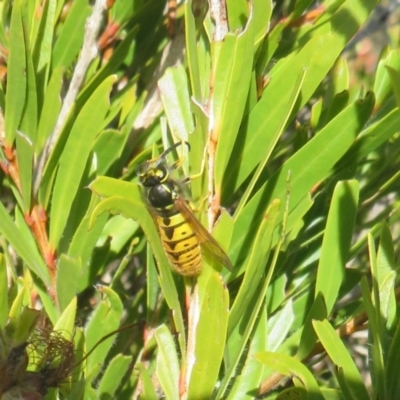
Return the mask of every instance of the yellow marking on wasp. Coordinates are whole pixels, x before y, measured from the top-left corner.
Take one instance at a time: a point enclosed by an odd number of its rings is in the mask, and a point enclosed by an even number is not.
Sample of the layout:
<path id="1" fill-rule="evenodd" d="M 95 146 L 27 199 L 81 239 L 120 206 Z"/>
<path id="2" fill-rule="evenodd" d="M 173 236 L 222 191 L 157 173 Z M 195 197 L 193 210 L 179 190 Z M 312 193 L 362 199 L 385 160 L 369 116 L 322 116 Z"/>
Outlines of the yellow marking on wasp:
<path id="1" fill-rule="evenodd" d="M 156 221 L 159 228 L 160 237 L 165 251 L 169 260 L 178 273 L 187 276 L 197 275 L 201 269 L 201 251 L 200 244 L 195 232 L 179 212 L 176 214 L 168 217 L 158 216 L 156 217 Z"/>

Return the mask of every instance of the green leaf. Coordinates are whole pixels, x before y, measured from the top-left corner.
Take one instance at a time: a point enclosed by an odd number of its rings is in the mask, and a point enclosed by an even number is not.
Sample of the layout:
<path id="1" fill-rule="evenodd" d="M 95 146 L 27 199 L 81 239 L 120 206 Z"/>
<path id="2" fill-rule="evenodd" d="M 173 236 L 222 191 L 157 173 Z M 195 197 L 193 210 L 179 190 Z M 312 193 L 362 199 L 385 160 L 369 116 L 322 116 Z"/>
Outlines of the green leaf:
<path id="1" fill-rule="evenodd" d="M 389 66 L 385 67 L 387 68 L 391 81 L 392 87 L 396 100 L 396 101 L 398 108 L 400 105 L 400 87 L 399 83 L 400 75 L 399 71 Z"/>
<path id="2" fill-rule="evenodd" d="M 90 264 L 90 259 L 91 257 L 97 242 L 102 232 L 108 218 L 107 214 L 98 217 L 89 230 L 89 227 L 91 215 L 98 202 L 97 196 L 93 195 L 89 206 L 84 217 L 83 217 L 74 233 L 68 249 L 68 258 L 79 265 L 79 269 L 74 270 L 75 274 L 71 273 L 69 280 L 76 279 L 72 286 L 76 292 L 81 292 L 89 285 L 92 283 L 91 268 L 87 268 Z"/>
<path id="3" fill-rule="evenodd" d="M 255 294 L 254 287 L 257 287 L 264 274 L 266 260 L 268 259 L 269 250 L 271 245 L 272 235 L 280 208 L 280 201 L 274 200 L 265 212 L 265 216 L 253 244 L 249 255 L 244 267 L 244 277 L 237 295 L 236 296 L 230 312 L 228 330 L 228 336 L 237 325 L 242 318 L 247 315 L 248 307 L 253 300 Z"/>
<path id="4" fill-rule="evenodd" d="M 281 42 L 282 38 L 283 32 L 288 23 L 288 20 L 281 20 L 272 28 L 270 30 L 264 41 L 260 44 L 260 54 L 257 61 L 256 68 L 256 79 L 259 79 L 264 76 L 266 69 L 271 61 Z M 259 97 L 260 94 L 258 88 L 256 92 Z M 270 4 L 267 11 L 270 12 L 271 6 Z M 252 110 L 253 106 L 249 109 Z"/>
<path id="5" fill-rule="evenodd" d="M 315 333 L 313 327 L 312 323 L 316 320 L 324 320 L 327 316 L 327 312 L 325 303 L 321 292 L 318 292 L 305 320 L 297 353 L 297 357 L 300 359 L 304 359 L 309 356 L 311 352 L 315 346 L 317 342 L 317 338 Z"/>
<path id="6" fill-rule="evenodd" d="M 70 301 L 70 303 L 65 305 L 64 309 L 62 313 L 58 319 L 54 327 L 54 331 L 59 331 L 66 340 L 72 341 L 72 336 L 74 331 L 76 314 L 77 310 L 77 298 L 73 297 Z"/>
<path id="7" fill-rule="evenodd" d="M 94 154 L 96 155 L 98 164 L 97 169 L 98 174 L 102 175 L 106 174 L 112 165 L 120 158 L 126 144 L 127 134 L 126 135 L 127 129 L 121 132 L 116 130 L 108 129 L 100 133 L 100 134 L 96 139 L 93 149 Z"/>
<path id="8" fill-rule="evenodd" d="M 250 340 L 246 359 L 239 375 L 237 375 L 233 381 L 233 385 L 229 390 L 227 397 L 228 400 L 234 400 L 238 399 L 245 400 L 250 400 L 254 399 L 254 390 L 259 387 L 263 376 L 264 366 L 255 360 L 254 354 L 263 351 L 265 348 L 265 339 L 268 335 L 267 328 L 266 312 L 264 308 L 260 314 L 260 318 L 257 320 L 255 329 Z"/>
<path id="9" fill-rule="evenodd" d="M 98 286 L 98 291 L 107 297 L 100 302 L 94 311 L 86 327 L 86 346 L 89 351 L 94 348 L 98 341 L 111 332 L 118 329 L 123 312 L 123 306 L 119 297 L 113 290 L 104 286 Z M 97 366 L 102 364 L 113 344 L 114 338 L 110 337 L 97 346 L 93 352 L 87 360 L 87 367 L 88 375 L 95 379 L 94 372 L 97 368 Z"/>
<path id="10" fill-rule="evenodd" d="M 183 321 L 182 312 L 170 265 L 163 250 L 158 233 L 153 220 L 145 206 L 138 185 L 103 177 L 95 180 L 89 187 L 99 196 L 106 197 L 95 209 L 92 216 L 92 222 L 101 214 L 107 211 L 113 213 L 121 214 L 126 218 L 132 218 L 140 224 L 146 235 L 147 240 L 151 245 L 159 267 L 159 283 L 162 289 L 166 302 L 172 311 L 177 331 L 181 333 L 180 338 L 180 350 L 184 354 L 186 349 L 184 335 L 185 329 Z"/>
<path id="11" fill-rule="evenodd" d="M 138 230 L 138 223 L 132 219 L 128 219 L 121 215 L 116 214 L 110 217 L 101 233 L 101 236 L 99 244 L 101 245 L 108 241 L 109 241 L 109 247 L 111 251 L 117 254 L 124 250 L 124 248 L 132 237 Z M 90 231 L 92 231 L 93 227 L 90 227 Z M 96 221 L 97 224 L 97 218 Z"/>
<path id="12" fill-rule="evenodd" d="M 13 246 L 17 253 L 37 276 L 43 281 L 46 286 L 50 286 L 50 277 L 43 260 L 38 253 L 37 248 L 33 248 L 30 241 L 27 241 L 23 235 L 21 235 L 21 230 L 15 225 L 8 212 L 0 201 L 0 230 L 3 234 L 9 243 Z"/>
<path id="13" fill-rule="evenodd" d="M 396 329 L 387 357 L 387 361 L 384 372 L 386 388 L 387 388 L 386 395 L 386 399 L 395 399 L 399 392 L 400 388 L 400 382 L 398 378 L 398 367 L 400 360 L 400 354 L 399 350 L 400 342 L 400 324 L 397 324 Z"/>
<path id="14" fill-rule="evenodd" d="M 311 5 L 313 1 L 311 0 L 300 0 L 298 1 L 297 1 L 294 9 L 293 12 L 290 17 L 294 20 L 295 19 L 300 17 Z"/>
<path id="15" fill-rule="evenodd" d="M 138 398 L 141 400 L 158 400 L 159 398 L 157 394 L 153 385 L 151 377 L 148 371 L 142 363 L 137 363 L 135 367 L 138 369 L 143 387 L 141 392 Z"/>
<path id="16" fill-rule="evenodd" d="M 250 8 L 246 2 L 242 1 L 231 1 L 227 0 L 227 19 L 229 23 L 229 28 L 231 32 L 237 31 L 243 28 L 244 22 L 248 19 L 249 9 Z"/>
<path id="17" fill-rule="evenodd" d="M 321 117 L 323 104 L 322 99 L 318 99 L 312 106 L 311 110 L 311 114 L 309 123 L 311 129 L 316 130 L 317 127 Z"/>
<path id="18" fill-rule="evenodd" d="M 154 256 L 149 243 L 147 243 L 146 250 L 147 284 L 146 302 L 147 308 L 147 322 L 153 321 L 154 317 L 157 312 L 157 306 L 159 301 L 160 291 L 160 287 L 158 279 L 158 273 Z"/>
<path id="19" fill-rule="evenodd" d="M 392 90 L 390 73 L 390 69 L 399 70 L 400 68 L 400 51 L 397 49 L 390 51 L 385 57 L 380 59 L 378 63 L 376 72 L 375 76 L 375 80 L 373 90 L 376 96 L 376 102 L 378 107 L 382 106 L 383 102 L 388 98 Z M 393 80 L 392 85 L 396 83 Z"/>
<path id="20" fill-rule="evenodd" d="M 338 165 L 338 169 L 342 169 L 349 165 L 354 165 L 377 149 L 398 131 L 398 127 L 400 123 L 400 110 L 396 108 L 383 117 L 378 120 L 374 123 L 365 128 L 345 155 Z"/>
<path id="21" fill-rule="evenodd" d="M 60 163 L 53 191 L 52 203 L 50 221 L 50 236 L 49 241 L 53 248 L 57 248 L 57 246 L 67 222 L 70 211 L 91 151 L 93 146 L 95 137 L 103 127 L 104 120 L 109 106 L 108 98 L 111 87 L 115 81 L 115 77 L 111 76 L 100 85 L 83 107 L 78 116 L 73 126 L 60 159 Z"/>
<path id="22" fill-rule="evenodd" d="M 98 398 L 110 398 L 114 397 L 117 390 L 121 383 L 121 378 L 125 376 L 129 369 L 132 362 L 132 356 L 126 356 L 119 354 L 111 360 L 104 373 L 102 377 L 99 385 L 97 391 Z"/>
<path id="23" fill-rule="evenodd" d="M 268 27 L 270 22 L 270 17 L 271 19 L 273 5 L 271 0 L 255 0 L 252 2 L 253 10 L 253 16 L 252 14 L 253 21 L 254 41 L 255 45 L 260 44 L 262 40 L 266 37 L 267 33 L 268 33 L 266 27 Z"/>
<path id="24" fill-rule="evenodd" d="M 3 86 L 4 85 L 0 84 L 0 106 L 2 110 L 5 110 L 5 96 Z"/>
<path id="25" fill-rule="evenodd" d="M 63 311 L 70 301 L 75 297 L 82 267 L 80 260 L 68 256 L 64 254 L 61 254 L 58 260 L 57 267 L 56 285 L 57 289 L 57 296 L 59 304 L 60 310 Z"/>
<path id="26" fill-rule="evenodd" d="M 326 123 L 334 118 L 338 114 L 348 105 L 349 101 L 349 93 L 347 90 L 336 94 L 333 97 L 329 102 L 326 109 L 323 111 L 321 116 L 318 122 L 318 129 L 321 129 Z"/>
<path id="27" fill-rule="evenodd" d="M 282 390 L 276 398 L 276 400 L 307 400 L 310 398 L 309 395 L 305 389 L 301 387 L 293 387 L 286 389 Z M 328 400 L 325 398 L 324 396 L 324 400 Z"/>
<path id="28" fill-rule="evenodd" d="M 346 44 L 359 28 L 375 5 L 375 0 L 349 0 L 343 3 L 332 15 L 330 9 L 319 21 L 318 26 L 312 26 L 311 32 L 306 32 L 303 38 L 298 38 L 302 46 L 297 52 L 293 51 L 289 56 L 278 61 L 270 72 L 270 82 L 263 92 L 263 96 L 249 116 L 249 120 L 245 127 L 245 137 L 243 142 L 236 146 L 242 150 L 243 155 L 235 157 L 230 169 L 231 180 L 225 182 L 226 186 L 236 190 L 250 174 L 263 157 L 264 147 L 260 143 L 269 143 L 270 127 L 274 122 L 276 111 L 283 114 L 287 108 L 286 96 L 289 96 L 298 76 L 305 70 L 308 71 L 299 97 L 301 101 L 296 105 L 298 110 L 305 104 L 331 68 Z M 246 159 L 246 164 L 240 161 Z M 272 109 L 275 112 L 267 112 Z"/>
<path id="29" fill-rule="evenodd" d="M 159 380 L 165 396 L 167 400 L 179 399 L 179 377 L 180 371 L 179 362 L 174 340 L 169 330 L 165 325 L 161 325 L 156 330 L 154 334 L 158 345 L 156 373 Z"/>
<path id="30" fill-rule="evenodd" d="M 26 343 L 33 332 L 36 328 L 40 317 L 40 311 L 28 308 L 29 307 L 20 307 L 23 305 L 20 302 L 25 294 L 23 289 L 20 293 L 21 295 L 16 299 L 19 304 L 13 304 L 12 309 L 9 314 L 9 321 L 7 325 L 7 333 L 10 337 L 12 341 L 13 345 L 18 346 L 18 345 Z M 18 308 L 18 314 L 14 313 Z"/>
<path id="31" fill-rule="evenodd" d="M 66 395 L 66 400 L 73 400 L 79 398 L 84 398 L 86 393 L 90 390 L 89 386 L 85 384 L 84 369 L 82 364 L 82 360 L 85 354 L 85 340 L 84 333 L 83 329 L 79 327 L 75 327 L 73 336 L 75 355 L 75 367 L 71 374 L 71 387 L 68 393 L 68 398 Z"/>
<path id="32" fill-rule="evenodd" d="M 272 351 L 277 350 L 281 345 L 284 341 L 289 333 L 293 329 L 292 325 L 295 318 L 292 299 L 289 299 L 279 311 L 271 316 L 268 321 L 268 348 Z M 271 288 L 274 286 L 271 284 Z"/>
<path id="33" fill-rule="evenodd" d="M 178 306 L 180 310 L 178 298 L 174 282 L 172 276 L 172 271 L 161 244 L 158 233 L 151 216 L 145 206 L 138 185 L 109 178 L 104 177 L 100 177 L 90 185 L 90 189 L 100 196 L 106 198 L 95 209 L 93 213 L 91 226 L 97 217 L 106 211 L 116 214 L 121 214 L 126 218 L 132 218 L 140 224 L 146 235 L 147 239 L 151 245 L 159 266 L 160 280 L 164 295 L 169 306 L 173 309 Z"/>
<path id="34" fill-rule="evenodd" d="M 227 371 L 221 383 L 218 393 L 218 397 L 223 397 L 227 389 L 229 382 L 233 377 L 239 362 L 244 352 L 253 329 L 258 319 L 264 303 L 266 294 L 275 265 L 276 259 L 271 262 L 267 277 L 264 276 L 264 271 L 270 249 L 271 234 L 275 224 L 275 220 L 278 213 L 280 204 L 279 201 L 273 201 L 264 218 L 256 238 L 247 269 L 249 273 L 243 284 L 248 287 L 249 293 L 246 293 L 240 289 L 240 293 L 234 304 L 229 321 L 228 332 L 228 341 L 225 347 L 225 362 Z M 251 288 L 248 284 L 252 282 Z"/>
<path id="35" fill-rule="evenodd" d="M 320 259 L 317 271 L 317 275 L 315 292 L 316 297 L 320 292 L 323 296 L 328 315 L 331 313 L 339 292 L 344 276 L 344 269 L 348 260 L 349 252 L 357 208 L 359 195 L 359 186 L 357 180 L 340 182 L 336 186 L 334 190 L 324 233 Z M 325 284 L 329 281 L 329 285 Z"/>
<path id="36" fill-rule="evenodd" d="M 369 395 L 358 370 L 351 355 L 348 351 L 338 335 L 326 319 L 323 321 L 314 321 L 313 324 L 315 331 L 333 363 L 342 372 L 343 381 L 339 381 L 341 388 L 344 383 L 353 395 L 351 398 L 356 399 L 368 399 Z"/>
<path id="37" fill-rule="evenodd" d="M 39 153 L 42 149 L 46 140 L 50 135 L 55 126 L 61 107 L 60 93 L 63 81 L 63 68 L 57 68 L 52 71 L 51 77 L 44 94 L 43 107 L 40 116 L 37 136 L 36 149 Z"/>
<path id="38" fill-rule="evenodd" d="M 50 297 L 49 293 L 48 293 L 46 288 L 42 282 L 36 280 L 36 283 L 35 288 L 37 291 L 44 308 L 46 314 L 53 325 L 56 323 L 59 317 L 60 313 L 54 302 L 54 299 Z"/>
<path id="39" fill-rule="evenodd" d="M 308 395 L 308 399 L 322 400 L 323 397 L 317 382 L 310 370 L 297 359 L 284 354 L 268 352 L 262 352 L 254 355 L 255 359 L 282 374 L 286 376 L 295 376 L 300 384 L 307 390 Z"/>
<path id="40" fill-rule="evenodd" d="M 219 373 L 224 352 L 228 320 L 229 294 L 221 275 L 214 271 L 204 271 L 198 278 L 198 284 L 195 288 L 195 292 L 192 298 L 191 308 L 192 319 L 189 320 L 187 372 L 189 379 L 188 386 L 188 398 L 198 399 L 209 398 L 214 389 Z"/>
<path id="41" fill-rule="evenodd" d="M 0 330 L 1 332 L 4 328 L 8 319 L 8 310 L 9 312 L 8 303 L 8 282 L 7 271 L 4 256 L 3 254 L 0 254 Z"/>
<path id="42" fill-rule="evenodd" d="M 45 83 L 48 79 L 49 70 L 51 65 L 51 60 L 54 31 L 55 15 L 57 3 L 57 0 L 49 0 L 44 4 L 42 18 L 41 17 L 38 33 L 36 39 L 34 51 L 34 61 L 36 69 L 39 73 L 40 80 L 43 83 L 38 83 L 39 90 L 42 94 Z"/>
<path id="43" fill-rule="evenodd" d="M 8 147 L 12 146 L 16 133 L 19 127 L 25 103 L 26 93 L 26 76 L 25 72 L 26 66 L 26 61 L 25 57 L 26 53 L 24 35 L 21 17 L 21 5 L 18 0 L 12 8 L 10 28 L 10 32 L 8 66 L 7 81 L 5 120 L 5 143 Z"/>
<path id="44" fill-rule="evenodd" d="M 251 181 L 242 197 L 238 206 L 236 209 L 236 214 L 240 214 L 241 210 L 247 202 L 249 198 L 252 194 L 257 183 L 262 173 L 265 169 L 267 163 L 286 125 L 290 114 L 296 102 L 305 77 L 305 71 L 303 71 L 298 78 L 297 76 L 296 83 L 288 91 L 289 96 L 286 98 L 287 104 L 283 114 L 280 114 L 278 110 L 274 115 L 274 122 L 269 128 L 271 135 L 267 141 L 268 145 L 265 146 L 264 155 L 261 161 L 252 177 Z"/>
<path id="45" fill-rule="evenodd" d="M 25 107 L 21 121 L 20 132 L 17 132 L 16 139 L 17 158 L 19 170 L 22 195 L 24 202 L 24 210 L 26 213 L 30 211 L 31 207 L 32 184 L 34 151 L 37 133 L 37 116 L 38 112 L 37 95 L 37 90 L 33 62 L 30 54 L 27 50 L 26 57 L 26 61 L 27 65 L 26 69 L 27 85 L 27 90 Z"/>
<path id="46" fill-rule="evenodd" d="M 395 264 L 394 245 L 390 231 L 386 223 L 383 222 L 381 231 L 379 247 L 377 255 L 377 275 L 375 276 L 378 287 L 380 309 L 380 313 L 385 322 L 386 328 L 390 331 L 395 329 L 397 319 L 396 315 L 397 309 L 395 291 L 395 285 L 397 273 Z"/>
<path id="47" fill-rule="evenodd" d="M 52 68 L 63 67 L 69 67 L 76 57 L 81 49 L 85 31 L 85 23 L 87 18 L 90 14 L 91 8 L 86 0 L 78 0 L 73 2 L 54 46 L 52 57 L 53 63 Z"/>
<path id="48" fill-rule="evenodd" d="M 380 303 L 378 283 L 376 282 L 377 278 L 377 262 L 374 241 L 370 232 L 368 235 L 369 255 L 371 264 L 372 279 L 372 293 L 370 294 L 369 286 L 365 276 L 362 277 L 361 282 L 361 288 L 363 299 L 363 304 L 368 317 L 370 334 L 373 345 L 370 350 L 372 362 L 371 377 L 377 392 L 378 393 L 382 393 L 384 399 L 386 396 L 386 391 L 384 371 L 386 346 L 384 346 L 387 339 L 384 329 L 384 323 L 383 318 L 380 313 Z"/>
<path id="49" fill-rule="evenodd" d="M 239 263 L 243 257 L 241 253 L 245 254 L 246 243 L 252 240 L 251 232 L 255 232 L 255 227 L 260 223 L 262 216 L 256 211 L 274 198 L 285 198 L 287 187 L 287 176 L 290 171 L 290 188 L 289 221 L 290 222 L 290 215 L 299 203 L 307 194 L 315 184 L 329 175 L 336 163 L 350 147 L 359 131 L 367 120 L 372 110 L 374 102 L 373 96 L 367 96 L 365 100 L 360 100 L 350 105 L 328 124 L 311 140 L 298 151 L 278 169 L 250 200 L 239 215 L 235 216 L 236 221 L 230 249 L 230 256 L 234 264 Z M 242 232 L 249 232 L 250 234 L 244 236 Z M 287 229 L 292 229 L 289 222 Z"/>
<path id="50" fill-rule="evenodd" d="M 321 387 L 321 391 L 323 395 L 325 400 L 346 400 L 342 391 L 338 389 L 322 388 Z"/>
<path id="51" fill-rule="evenodd" d="M 17 330 L 17 326 L 19 322 L 19 318 L 23 311 L 24 307 L 23 302 L 26 295 L 26 286 L 23 286 L 16 294 L 14 298 L 8 311 L 8 317 L 9 319 L 7 328 L 11 336 Z"/>
<path id="52" fill-rule="evenodd" d="M 119 66 L 123 63 L 126 56 L 130 51 L 133 51 L 132 47 L 134 46 L 135 42 L 135 36 L 137 35 L 138 27 L 133 25 L 133 28 L 129 31 L 124 39 L 118 46 L 113 53 L 111 57 L 108 62 L 103 65 L 90 80 L 79 94 L 77 101 L 80 103 L 87 101 L 87 98 L 90 97 L 97 88 L 101 83 L 108 79 L 109 76 L 117 71 Z M 147 4 L 153 4 L 155 1 L 146 3 Z"/>
<path id="53" fill-rule="evenodd" d="M 218 167 L 215 171 L 215 186 L 217 195 L 221 190 L 222 181 L 229 160 L 242 119 L 245 108 L 253 64 L 254 52 L 254 37 L 252 16 L 250 16 L 244 31 L 239 34 L 230 33 L 225 36 L 223 41 L 211 43 L 211 51 L 213 55 L 213 62 L 211 76 L 213 81 L 211 121 L 209 126 L 211 142 L 217 145 L 215 162 Z"/>
<path id="54" fill-rule="evenodd" d="M 163 76 L 158 82 L 160 94 L 171 131 L 172 136 L 178 141 L 180 140 L 189 141 L 189 136 L 194 130 L 193 118 L 190 106 L 190 102 L 188 90 L 188 85 L 185 71 L 182 65 L 176 67 L 167 69 Z"/>
<path id="55" fill-rule="evenodd" d="M 201 91 L 200 69 L 199 62 L 199 55 L 198 52 L 202 51 L 198 49 L 197 41 L 197 37 L 195 17 L 192 11 L 193 4 L 193 0 L 189 0 L 184 3 L 185 12 L 184 13 L 185 23 L 185 27 L 186 35 L 185 33 L 186 45 L 186 56 L 187 60 L 190 79 L 191 91 L 195 99 L 199 100 L 203 98 Z"/>
<path id="56" fill-rule="evenodd" d="M 374 278 L 372 282 L 372 287 L 371 296 L 367 296 L 366 299 L 363 299 L 370 319 L 371 326 L 375 327 L 372 331 L 376 333 L 380 331 L 382 323 L 382 317 L 380 313 L 380 306 L 379 287 L 377 281 L 378 272 L 377 263 L 377 259 L 375 243 L 373 235 L 369 231 L 367 236 L 368 244 L 368 249 L 370 264 L 371 274 Z M 361 282 L 362 284 L 362 289 L 365 289 L 364 295 L 368 294 L 367 293 L 367 285 L 364 278 Z"/>

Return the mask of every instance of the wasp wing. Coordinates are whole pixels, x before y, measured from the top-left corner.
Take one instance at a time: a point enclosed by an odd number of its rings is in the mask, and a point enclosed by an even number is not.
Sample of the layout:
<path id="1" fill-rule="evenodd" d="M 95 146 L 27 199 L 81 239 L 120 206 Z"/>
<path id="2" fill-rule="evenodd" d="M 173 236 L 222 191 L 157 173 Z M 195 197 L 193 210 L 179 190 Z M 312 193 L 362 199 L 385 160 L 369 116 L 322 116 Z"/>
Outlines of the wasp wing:
<path id="1" fill-rule="evenodd" d="M 175 201 L 175 205 L 179 211 L 190 225 L 195 233 L 201 245 L 202 249 L 206 251 L 210 255 L 214 257 L 224 266 L 231 271 L 233 270 L 233 266 L 229 258 L 225 252 L 215 239 L 211 235 L 206 229 L 198 220 L 193 213 L 184 199 L 180 195 Z"/>

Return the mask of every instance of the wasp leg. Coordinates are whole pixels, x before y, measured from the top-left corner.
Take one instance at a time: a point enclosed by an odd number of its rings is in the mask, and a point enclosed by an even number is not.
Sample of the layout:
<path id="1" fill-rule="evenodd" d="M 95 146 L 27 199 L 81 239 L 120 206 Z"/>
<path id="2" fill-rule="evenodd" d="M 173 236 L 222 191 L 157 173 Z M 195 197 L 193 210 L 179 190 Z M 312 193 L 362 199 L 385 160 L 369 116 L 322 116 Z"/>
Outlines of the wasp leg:
<path id="1" fill-rule="evenodd" d="M 203 210 L 204 204 L 207 202 L 208 198 L 207 196 L 203 196 L 198 202 L 197 200 L 195 205 L 193 202 L 190 202 L 190 206 L 194 213 L 197 213 Z"/>
<path id="2" fill-rule="evenodd" d="M 191 149 L 190 144 L 187 142 L 181 139 L 180 142 L 177 143 L 164 152 L 163 156 L 165 159 L 165 156 L 175 148 L 179 147 L 180 146 L 184 147 L 185 144 L 188 148 L 188 151 L 192 150 Z M 184 156 L 183 155 L 179 157 L 177 161 L 176 161 L 171 165 L 171 169 L 176 169 L 180 167 L 183 163 L 184 159 Z"/>
<path id="3" fill-rule="evenodd" d="M 176 161 L 172 164 L 171 169 L 177 169 L 183 164 L 184 158 L 183 156 L 180 156 L 177 161 Z"/>
<path id="4" fill-rule="evenodd" d="M 181 180 L 182 185 L 183 184 L 186 184 L 193 180 L 198 178 L 202 176 L 205 168 L 206 154 L 207 150 L 207 146 L 205 146 L 204 150 L 201 164 L 199 173 L 193 174 Z M 181 162 L 182 156 L 174 165 L 174 167 L 176 163 L 179 167 L 181 165 L 182 161 Z"/>

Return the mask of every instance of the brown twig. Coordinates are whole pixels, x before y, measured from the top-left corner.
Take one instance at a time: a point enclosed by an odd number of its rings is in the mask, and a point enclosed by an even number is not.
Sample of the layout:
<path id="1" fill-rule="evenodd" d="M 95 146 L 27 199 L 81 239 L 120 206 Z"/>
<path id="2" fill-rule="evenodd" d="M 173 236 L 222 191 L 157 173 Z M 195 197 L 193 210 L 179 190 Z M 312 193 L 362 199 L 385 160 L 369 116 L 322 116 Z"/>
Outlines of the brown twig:
<path id="1" fill-rule="evenodd" d="M 210 16 L 214 21 L 215 27 L 213 35 L 213 41 L 222 41 L 228 32 L 228 24 L 227 17 L 226 0 L 210 0 Z"/>
<path id="2" fill-rule="evenodd" d="M 205 108 L 209 117 L 208 136 L 209 136 L 208 145 L 208 220 L 209 230 L 213 227 L 217 218 L 220 208 L 220 197 L 215 192 L 215 184 L 214 180 L 215 172 L 215 158 L 218 141 L 219 130 L 215 126 L 214 103 L 215 71 L 211 72 L 209 87 L 210 85 L 210 92 L 209 101 Z M 228 32 L 227 13 L 225 0 L 210 0 L 210 15 L 214 22 L 215 26 L 213 37 L 213 41 L 222 41 Z"/>

